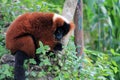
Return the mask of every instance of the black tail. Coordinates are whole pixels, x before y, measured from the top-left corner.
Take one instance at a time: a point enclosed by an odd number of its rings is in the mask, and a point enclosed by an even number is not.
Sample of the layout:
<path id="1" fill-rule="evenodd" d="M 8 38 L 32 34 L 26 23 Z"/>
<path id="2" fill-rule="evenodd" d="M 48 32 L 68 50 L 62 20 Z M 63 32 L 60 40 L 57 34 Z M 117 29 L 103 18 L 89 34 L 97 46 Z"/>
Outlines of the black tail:
<path id="1" fill-rule="evenodd" d="M 15 76 L 14 74 L 14 80 L 25 80 L 25 71 L 23 66 L 24 64 L 25 59 L 28 59 L 29 58 L 25 53 L 21 51 L 17 51 L 15 54 L 15 68 L 14 72 Z"/>

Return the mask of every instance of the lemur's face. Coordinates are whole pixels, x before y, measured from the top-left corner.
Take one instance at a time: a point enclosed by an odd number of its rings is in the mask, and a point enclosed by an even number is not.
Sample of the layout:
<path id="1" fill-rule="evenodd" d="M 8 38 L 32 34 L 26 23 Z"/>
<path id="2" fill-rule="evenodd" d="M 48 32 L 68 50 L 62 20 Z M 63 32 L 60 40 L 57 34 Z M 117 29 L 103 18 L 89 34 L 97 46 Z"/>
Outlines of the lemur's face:
<path id="1" fill-rule="evenodd" d="M 69 36 L 70 36 L 72 31 L 73 31 L 75 26 L 65 18 L 62 16 L 55 14 L 54 13 L 53 20 L 53 29 L 54 27 L 53 31 L 54 39 L 55 39 L 57 43 L 55 45 L 53 50 L 56 51 L 62 51 L 62 46 L 67 44 L 68 42 Z"/>
<path id="2" fill-rule="evenodd" d="M 65 22 L 64 23 L 64 24 L 56 29 L 55 33 L 54 31 L 55 39 L 56 39 L 60 41 L 69 31 L 70 29 L 70 25 Z"/>

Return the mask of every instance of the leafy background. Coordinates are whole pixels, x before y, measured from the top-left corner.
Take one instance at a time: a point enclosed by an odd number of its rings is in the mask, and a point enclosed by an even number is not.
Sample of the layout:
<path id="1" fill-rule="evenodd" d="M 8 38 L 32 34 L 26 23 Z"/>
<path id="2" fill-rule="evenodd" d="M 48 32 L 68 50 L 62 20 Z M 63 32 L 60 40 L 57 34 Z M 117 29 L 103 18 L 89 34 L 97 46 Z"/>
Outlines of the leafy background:
<path id="1" fill-rule="evenodd" d="M 39 72 L 34 70 L 30 68 L 29 67 L 28 61 L 26 61 L 25 68 L 27 69 L 26 74 L 28 76 L 27 80 L 33 80 L 37 78 L 41 78 L 45 79 L 45 77 L 50 75 L 55 80 L 120 80 L 120 31 L 120 27 L 119 29 L 120 21 L 119 23 L 120 17 L 120 0 L 83 0 L 84 5 L 83 6 L 84 21 L 83 22 L 84 29 L 84 33 L 85 51 L 84 49 L 85 56 L 83 57 L 76 57 L 76 55 L 74 43 L 74 37 L 75 36 L 71 37 L 68 47 L 65 47 L 65 52 L 64 56 L 60 54 L 56 56 L 58 57 L 53 60 L 53 61 L 57 62 L 58 60 L 58 64 L 62 67 L 60 69 L 58 65 L 52 65 L 51 60 L 50 62 L 49 57 L 44 54 L 42 55 L 41 59 L 42 61 L 39 66 L 40 67 L 42 68 Z M 6 29 L 9 25 L 17 16 L 26 12 L 40 11 L 43 12 L 53 12 L 61 14 L 62 12 L 63 6 L 64 4 L 64 0 L 0 0 L 0 57 L 1 57 L 5 54 L 9 54 L 10 52 L 9 51 L 5 49 L 5 33 Z M 0 80 L 13 80 L 13 70 L 14 70 L 13 66 L 11 66 L 7 64 L 0 63 Z M 43 45 L 43 47 L 38 48 L 38 53 L 42 52 L 45 53 L 48 47 L 45 46 L 42 43 L 39 45 Z M 35 64 L 35 62 L 32 58 L 29 62 Z M 47 70 L 44 70 L 45 66 L 47 66 Z"/>

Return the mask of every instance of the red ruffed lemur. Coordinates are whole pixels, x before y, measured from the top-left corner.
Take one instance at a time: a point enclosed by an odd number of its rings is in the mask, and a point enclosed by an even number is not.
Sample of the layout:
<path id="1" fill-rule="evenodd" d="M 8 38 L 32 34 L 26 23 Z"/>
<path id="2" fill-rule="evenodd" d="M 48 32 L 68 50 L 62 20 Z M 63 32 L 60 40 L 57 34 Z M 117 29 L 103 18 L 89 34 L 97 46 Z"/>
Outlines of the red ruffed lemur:
<path id="1" fill-rule="evenodd" d="M 68 21 L 68 20 L 61 16 L 57 14 L 51 13 L 31 12 L 33 13 L 26 13 L 22 15 L 21 15 L 13 21 L 11 25 L 9 26 L 7 31 L 6 34 L 6 48 L 10 50 L 13 55 L 14 53 L 15 57 L 15 71 L 14 80 L 25 80 L 25 69 L 24 71 L 23 65 L 25 60 L 30 58 L 34 58 L 37 60 L 35 61 L 40 61 L 36 59 L 37 58 L 36 53 L 36 49 L 41 46 L 39 46 L 39 41 L 41 41 L 44 45 L 48 45 L 50 47 L 50 51 L 54 52 L 58 51 L 62 51 L 62 47 L 64 44 L 65 46 L 68 41 L 69 37 L 74 29 L 75 28 L 74 23 Z"/>

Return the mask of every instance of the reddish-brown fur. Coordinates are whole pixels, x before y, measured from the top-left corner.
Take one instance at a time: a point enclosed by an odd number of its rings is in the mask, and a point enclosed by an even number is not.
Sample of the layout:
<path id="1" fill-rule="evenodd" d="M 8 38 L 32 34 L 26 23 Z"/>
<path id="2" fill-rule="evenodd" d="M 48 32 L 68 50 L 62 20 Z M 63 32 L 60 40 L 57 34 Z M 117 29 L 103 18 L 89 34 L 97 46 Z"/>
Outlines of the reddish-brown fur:
<path id="1" fill-rule="evenodd" d="M 51 46 L 50 47 L 52 51 L 53 49 L 53 48 L 58 41 L 55 39 L 53 34 L 57 27 L 61 27 L 59 26 L 63 25 L 64 22 L 65 21 L 60 18 L 57 18 L 54 22 L 53 19 L 54 14 L 52 13 L 46 13 L 35 12 L 31 13 L 26 13 L 20 16 L 15 20 L 14 21 L 9 27 L 7 31 L 6 38 L 6 46 L 12 53 L 13 55 L 17 50 L 21 50 L 23 51 L 31 57 L 34 57 L 35 56 L 35 52 L 36 50 L 34 42 L 31 36 L 27 35 L 25 36 L 21 36 L 27 33 L 33 35 L 35 37 L 36 43 L 36 44 L 40 44 L 39 43 L 40 40 L 43 44 Z M 71 29 L 75 26 L 70 26 L 71 28 Z M 39 45 L 36 46 L 39 47 Z"/>

